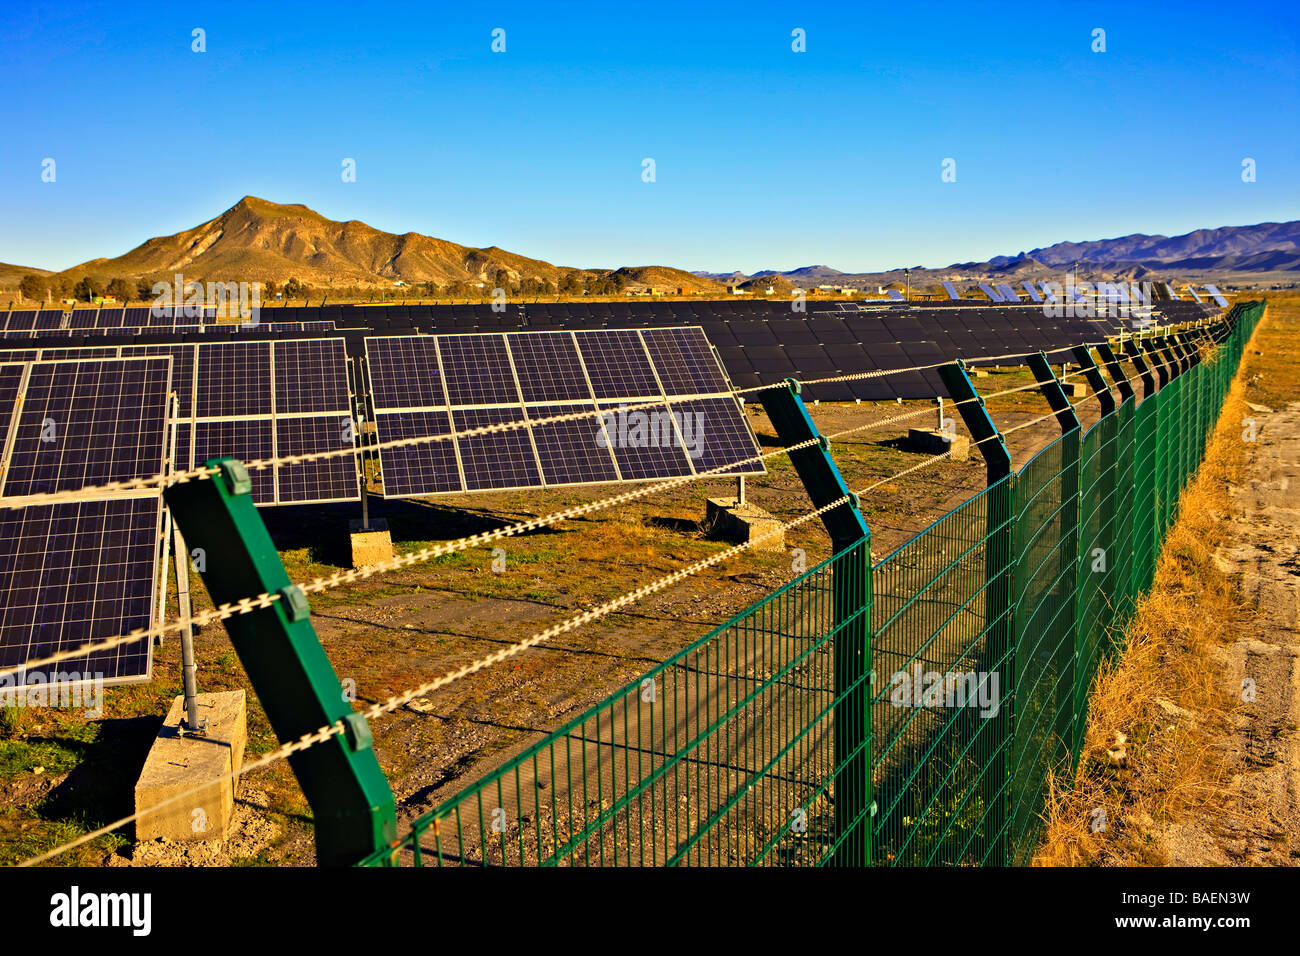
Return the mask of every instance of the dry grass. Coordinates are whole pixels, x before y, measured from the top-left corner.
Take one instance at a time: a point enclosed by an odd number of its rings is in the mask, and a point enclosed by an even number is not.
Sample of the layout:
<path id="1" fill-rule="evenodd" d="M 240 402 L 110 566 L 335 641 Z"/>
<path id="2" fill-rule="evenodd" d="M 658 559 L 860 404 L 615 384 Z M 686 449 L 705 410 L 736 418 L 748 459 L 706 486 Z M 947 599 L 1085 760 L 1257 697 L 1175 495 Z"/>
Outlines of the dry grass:
<path id="1" fill-rule="evenodd" d="M 1215 560 L 1216 543 L 1223 539 L 1223 525 L 1230 510 L 1228 485 L 1240 483 L 1247 455 L 1239 424 L 1247 414 L 1246 390 L 1257 331 L 1230 390 L 1200 470 L 1181 496 L 1177 520 L 1165 541 L 1152 588 L 1138 603 L 1122 656 L 1101 663 L 1091 694 L 1084 749 L 1073 787 L 1060 779 L 1052 780 L 1046 810 L 1048 825 L 1034 865 L 1163 865 L 1166 860 L 1160 836 L 1166 825 L 1198 810 L 1226 814 L 1225 753 L 1217 743 L 1227 731 L 1229 715 L 1238 702 L 1225 693 L 1215 649 L 1232 641 L 1249 624 L 1252 612 L 1241 598 L 1229 566 Z M 1125 758 L 1119 766 L 1107 751 L 1116 747 L 1117 733 L 1126 736 Z"/>

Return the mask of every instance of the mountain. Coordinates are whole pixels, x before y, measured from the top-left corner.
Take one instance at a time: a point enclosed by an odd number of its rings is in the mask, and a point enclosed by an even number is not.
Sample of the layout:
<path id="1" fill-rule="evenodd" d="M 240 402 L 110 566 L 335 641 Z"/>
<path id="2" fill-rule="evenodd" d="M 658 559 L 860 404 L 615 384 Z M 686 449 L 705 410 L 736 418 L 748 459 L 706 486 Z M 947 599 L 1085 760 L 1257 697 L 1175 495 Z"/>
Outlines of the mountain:
<path id="1" fill-rule="evenodd" d="M 47 276 L 52 274 L 50 271 L 32 267 L 26 267 L 0 262 L 0 288 L 17 288 L 22 276 L 32 274 L 39 276 Z"/>
<path id="2" fill-rule="evenodd" d="M 1181 236 L 1134 234 L 1118 238 L 1078 242 L 1068 241 L 1010 255 L 996 256 L 984 262 L 962 262 L 939 268 L 912 267 L 910 279 L 913 290 L 945 281 L 968 282 L 989 279 L 1001 281 L 1058 279 L 1063 271 L 1072 270 L 1079 280 L 1176 280 L 1290 284 L 1300 281 L 1300 221 L 1194 230 Z M 762 270 L 749 275 L 739 272 L 721 274 L 696 271 L 696 276 L 743 287 L 752 280 L 781 277 L 804 289 L 827 285 L 874 292 L 877 287 L 903 288 L 908 280 L 902 269 L 847 274 L 826 266 L 810 266 L 788 271 Z"/>
<path id="3" fill-rule="evenodd" d="M 612 275 L 610 270 L 561 267 L 494 247 L 474 248 L 410 231 L 400 235 L 384 232 L 356 220 L 333 221 L 301 204 L 279 204 L 247 195 L 223 214 L 194 228 L 171 235 L 150 239 L 120 257 L 93 259 L 60 273 L 69 277 L 170 279 L 175 272 L 199 281 L 285 281 L 293 277 L 315 287 L 390 287 L 399 281 L 409 285 L 431 281 L 444 286 L 457 281 L 494 287 L 499 270 L 505 270 L 512 284 L 528 278 L 559 285 L 567 273 L 577 271 L 581 277 Z M 627 289 L 646 286 L 716 292 L 726 291 L 715 283 L 680 270 L 657 266 L 622 270 Z"/>
<path id="4" fill-rule="evenodd" d="M 1269 222 L 1255 225 L 1196 230 L 1176 237 L 1136 234 L 1118 238 L 1081 242 L 1061 242 L 1045 248 L 1030 250 L 1029 255 L 1051 266 L 1067 266 L 1080 259 L 1095 261 L 1111 260 L 1140 261 L 1152 260 L 1175 261 L 1233 256 L 1246 256 L 1265 251 L 1300 251 L 1300 220 L 1282 223 Z"/>

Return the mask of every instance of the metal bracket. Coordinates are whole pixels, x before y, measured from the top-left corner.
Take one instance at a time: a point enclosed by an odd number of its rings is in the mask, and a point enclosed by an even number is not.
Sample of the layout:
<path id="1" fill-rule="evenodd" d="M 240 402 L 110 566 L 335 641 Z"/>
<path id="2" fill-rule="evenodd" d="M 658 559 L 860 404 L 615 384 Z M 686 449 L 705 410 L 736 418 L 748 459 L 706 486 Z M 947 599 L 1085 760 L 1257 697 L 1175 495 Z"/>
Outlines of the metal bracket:
<path id="1" fill-rule="evenodd" d="M 1159 381 L 1159 389 L 1164 389 L 1171 377 L 1170 359 L 1158 345 L 1155 338 L 1151 338 L 1142 341 L 1142 348 L 1151 356 L 1154 369 Z"/>
<path id="2" fill-rule="evenodd" d="M 1060 381 L 1055 375 L 1045 353 L 1041 351 L 1027 356 L 1029 366 L 1050 406 L 1055 413 L 1063 435 L 1081 426 L 1072 404 L 1066 396 Z"/>
<path id="3" fill-rule="evenodd" d="M 1114 410 L 1116 404 L 1108 386 L 1088 346 L 1084 345 L 1075 347 L 1072 351 L 1076 361 L 1080 366 L 1088 382 L 1100 404 L 1102 417 Z"/>
<path id="4" fill-rule="evenodd" d="M 1001 433 L 989 414 L 982 398 L 976 391 L 968 373 L 966 364 L 960 359 L 954 363 L 939 367 L 938 373 L 960 413 L 966 426 L 985 461 L 987 485 L 992 485 L 1011 472 L 1011 456 Z"/>
<path id="5" fill-rule="evenodd" d="M 1108 342 L 1097 346 L 1097 351 L 1110 376 L 1121 396 L 1121 404 L 1134 397 L 1135 392 L 1124 373 L 1120 362 Z"/>
<path id="6" fill-rule="evenodd" d="M 1124 349 L 1138 373 L 1143 385 L 1143 399 L 1150 397 L 1155 391 L 1155 379 L 1138 343 L 1132 339 L 1124 341 Z"/>

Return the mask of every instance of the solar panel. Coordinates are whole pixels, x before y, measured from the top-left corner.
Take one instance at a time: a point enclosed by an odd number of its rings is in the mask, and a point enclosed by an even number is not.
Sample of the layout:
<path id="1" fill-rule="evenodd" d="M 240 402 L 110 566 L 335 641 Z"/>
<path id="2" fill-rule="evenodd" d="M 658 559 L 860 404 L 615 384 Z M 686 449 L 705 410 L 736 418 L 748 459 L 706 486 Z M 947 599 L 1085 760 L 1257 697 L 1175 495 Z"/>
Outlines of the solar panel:
<path id="1" fill-rule="evenodd" d="M 898 301 L 905 301 L 904 295 L 896 290 L 890 289 L 885 291 L 891 300 Z"/>
<path id="2" fill-rule="evenodd" d="M 1022 285 L 1029 297 L 1034 302 L 1039 303 L 1043 302 L 1043 298 L 1031 282 L 1025 280 Z"/>
<path id="3" fill-rule="evenodd" d="M 0 533 L 6 545 L 0 552 L 0 667 L 12 667 L 87 643 L 123 634 L 152 622 L 157 584 L 161 511 L 160 497 L 156 495 L 47 505 L 0 511 Z M 149 679 L 151 667 L 151 643 L 149 637 L 85 657 L 69 659 L 22 675 L 28 683 L 38 671 L 47 681 L 57 674 L 74 684 L 98 676 L 107 683 Z"/>
<path id="4" fill-rule="evenodd" d="M 183 373 L 177 384 L 181 420 L 192 427 L 178 451 L 178 467 L 186 471 L 213 457 L 232 456 L 244 461 L 326 452 L 356 447 L 343 339 L 324 339 L 222 342 L 175 346 L 136 346 L 123 348 L 123 353 L 167 352 L 173 356 L 174 367 Z M 355 455 L 344 454 L 311 462 L 254 470 L 252 495 L 258 506 L 359 500 L 360 488 Z"/>
<path id="5" fill-rule="evenodd" d="M 29 363 L 8 431 L 0 495 L 10 497 L 48 493 L 155 474 L 162 470 L 165 410 L 170 381 L 170 361 L 165 358 L 39 362 Z"/>
<path id="6" fill-rule="evenodd" d="M 644 329 L 368 337 L 365 341 L 370 388 L 375 410 L 385 497 L 404 497 L 468 491 L 641 480 L 686 475 L 756 456 L 758 446 L 731 394 L 731 386 L 701 328 L 662 327 Z M 382 448 L 384 442 L 506 423 L 529 422 L 569 414 L 583 414 L 581 418 L 397 448 Z M 753 463 L 735 468 L 736 473 L 763 473 L 762 465 Z M 686 396 L 690 401 L 664 401 Z"/>
<path id="7" fill-rule="evenodd" d="M 998 292 L 1001 296 L 1003 301 L 1014 303 L 1020 301 L 1019 296 L 1009 284 L 1005 283 L 1001 283 L 996 286 Z"/>
<path id="8" fill-rule="evenodd" d="M 1215 285 L 1206 284 L 1205 288 L 1216 304 L 1222 308 L 1227 308 L 1229 304 L 1226 298 L 1220 292 Z"/>
<path id="9" fill-rule="evenodd" d="M 991 301 L 996 303 L 1003 301 L 998 292 L 997 292 L 986 283 L 978 283 L 978 287 Z"/>
<path id="10" fill-rule="evenodd" d="M 942 282 L 942 286 L 948 296 L 949 300 L 961 301 L 961 297 L 955 288 L 952 282 L 948 281 Z"/>
<path id="11" fill-rule="evenodd" d="M 89 493 L 76 502 L 31 505 L 0 510 L 0 609 L 0 668 L 13 666 L 150 624 L 156 607 L 162 507 L 161 495 L 155 491 Z M 0 478 L 0 494 L 9 499 L 156 474 L 165 468 L 171 364 L 166 356 L 149 358 L 42 361 L 0 366 L 0 401 L 8 400 L 13 411 L 4 426 L 4 468 Z M 147 639 L 23 673 L 23 681 L 38 676 L 70 684 L 99 679 L 107 683 L 147 679 L 151 668 L 151 641 Z"/>

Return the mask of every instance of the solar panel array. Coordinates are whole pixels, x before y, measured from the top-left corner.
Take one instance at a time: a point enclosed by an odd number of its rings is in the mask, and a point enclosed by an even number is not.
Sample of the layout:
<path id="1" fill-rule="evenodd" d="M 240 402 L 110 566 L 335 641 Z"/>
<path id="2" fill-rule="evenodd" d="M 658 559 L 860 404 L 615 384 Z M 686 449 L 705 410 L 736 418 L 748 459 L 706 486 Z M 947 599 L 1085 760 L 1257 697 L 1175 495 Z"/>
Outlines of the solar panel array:
<path id="1" fill-rule="evenodd" d="M 161 545 L 162 500 L 158 490 L 91 494 L 71 503 L 37 504 L 0 510 L 0 533 L 6 545 L 0 551 L 0 667 L 11 667 L 150 624 L 154 616 Z M 0 402 L 12 410 L 6 422 L 0 496 L 13 499 L 160 473 L 165 465 L 171 366 L 168 357 L 43 361 L 0 364 Z M 25 679 L 61 675 L 64 681 L 102 678 L 106 683 L 144 679 L 151 673 L 151 642 L 148 638 L 25 673 Z"/>
<path id="2" fill-rule="evenodd" d="M 167 356 L 172 360 L 172 382 L 179 401 L 176 469 L 189 470 L 214 457 L 229 455 L 247 461 L 355 448 L 355 429 L 348 378 L 346 346 L 341 338 L 320 338 L 42 349 L 37 354 L 43 359 Z M 359 500 L 360 488 L 355 456 L 342 454 L 312 462 L 287 464 L 252 471 L 253 497 L 258 505 L 285 505 Z"/>
<path id="3" fill-rule="evenodd" d="M 379 442 L 446 434 L 505 422 L 533 422 L 550 417 L 587 412 L 586 418 L 380 450 L 385 497 L 407 497 L 470 491 L 643 480 L 697 474 L 758 455 L 758 447 L 713 351 L 699 328 L 670 327 L 657 329 L 370 337 L 364 343 Z M 724 470 L 726 474 L 763 473 L 761 462 Z M 633 411 L 626 407 L 652 403 L 656 407 Z"/>

